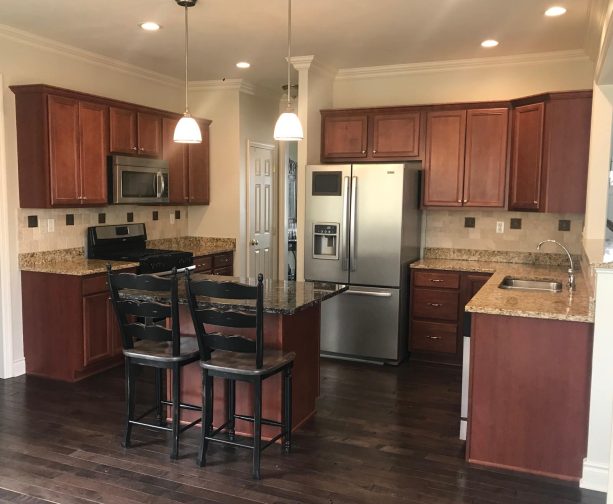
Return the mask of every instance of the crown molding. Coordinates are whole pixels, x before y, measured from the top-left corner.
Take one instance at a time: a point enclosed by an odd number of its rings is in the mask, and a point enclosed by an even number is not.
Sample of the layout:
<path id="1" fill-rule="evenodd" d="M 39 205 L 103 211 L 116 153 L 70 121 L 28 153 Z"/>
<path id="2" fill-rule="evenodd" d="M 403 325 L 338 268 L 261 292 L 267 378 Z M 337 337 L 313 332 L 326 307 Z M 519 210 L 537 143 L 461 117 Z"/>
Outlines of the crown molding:
<path id="1" fill-rule="evenodd" d="M 456 70 L 498 67 L 551 62 L 590 61 L 590 57 L 580 48 L 579 50 L 559 51 L 519 55 L 453 60 L 425 62 L 393 65 L 339 69 L 336 78 L 338 80 L 344 80 L 399 76 L 423 73 L 445 72 Z"/>
<path id="2" fill-rule="evenodd" d="M 292 65 L 297 71 L 304 70 L 315 71 L 323 75 L 333 78 L 337 75 L 337 69 L 331 66 L 325 64 L 319 60 L 313 55 L 308 55 L 306 56 L 295 56 L 290 59 Z"/>
<path id="3" fill-rule="evenodd" d="M 0 37 L 11 40 L 45 51 L 63 55 L 90 64 L 107 69 L 120 72 L 131 76 L 148 80 L 160 84 L 176 88 L 180 88 L 185 85 L 182 80 L 135 65 L 127 63 L 96 53 L 88 51 L 43 37 L 5 25 L 0 24 Z"/>
<path id="4" fill-rule="evenodd" d="M 239 93 L 243 93 L 251 95 L 255 95 L 257 89 L 255 85 L 250 82 L 240 78 L 236 78 L 234 79 L 222 79 L 198 81 L 190 81 L 189 88 L 192 91 L 238 91 Z"/>

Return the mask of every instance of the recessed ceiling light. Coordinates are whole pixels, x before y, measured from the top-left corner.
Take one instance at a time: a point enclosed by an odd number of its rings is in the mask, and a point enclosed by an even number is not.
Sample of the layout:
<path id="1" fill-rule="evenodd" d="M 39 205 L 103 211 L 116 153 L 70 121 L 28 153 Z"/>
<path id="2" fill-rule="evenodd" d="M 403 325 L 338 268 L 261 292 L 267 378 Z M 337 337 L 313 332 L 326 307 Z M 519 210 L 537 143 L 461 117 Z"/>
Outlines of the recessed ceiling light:
<path id="1" fill-rule="evenodd" d="M 483 41 L 481 44 L 482 47 L 487 48 L 491 48 L 495 47 L 500 44 L 499 43 L 498 41 L 491 39 L 490 39 Z"/>
<path id="2" fill-rule="evenodd" d="M 148 21 L 149 22 L 144 22 L 138 25 L 144 30 L 149 31 L 156 31 L 160 29 L 161 27 L 160 25 L 154 22 Z"/>
<path id="3" fill-rule="evenodd" d="M 243 61 L 236 63 L 236 67 L 243 69 L 246 69 L 251 67 L 250 63 Z"/>
<path id="4" fill-rule="evenodd" d="M 552 6 L 545 11 L 545 15 L 549 17 L 554 17 L 562 15 L 566 13 L 567 9 L 561 6 Z"/>

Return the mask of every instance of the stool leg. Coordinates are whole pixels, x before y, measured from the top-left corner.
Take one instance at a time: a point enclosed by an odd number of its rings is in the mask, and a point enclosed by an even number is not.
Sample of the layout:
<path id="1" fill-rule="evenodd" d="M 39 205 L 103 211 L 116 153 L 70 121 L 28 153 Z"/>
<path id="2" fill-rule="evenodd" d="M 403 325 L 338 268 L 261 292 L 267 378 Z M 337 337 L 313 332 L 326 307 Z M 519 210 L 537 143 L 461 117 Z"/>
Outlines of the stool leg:
<path id="1" fill-rule="evenodd" d="M 260 467 L 261 449 L 261 437 L 262 403 L 262 380 L 258 376 L 254 384 L 254 422 L 253 445 L 253 463 L 252 474 L 253 478 L 257 480 L 261 479 Z"/>
<path id="2" fill-rule="evenodd" d="M 208 447 L 208 441 L 205 437 L 210 436 L 211 432 L 213 408 L 213 379 L 208 374 L 207 369 L 202 369 L 202 411 L 201 432 L 200 447 L 197 461 L 199 466 L 202 467 L 206 465 L 206 454 Z"/>
<path id="3" fill-rule="evenodd" d="M 175 363 L 172 368 L 172 432 L 173 442 L 171 455 L 171 459 L 178 459 L 179 443 L 180 415 L 180 367 Z"/>
<path id="4" fill-rule="evenodd" d="M 133 367 L 129 358 L 125 358 L 125 371 L 126 393 L 126 421 L 125 436 L 122 445 L 126 448 L 130 448 L 131 438 L 131 432 L 132 426 L 131 422 L 134 416 L 135 392 L 135 379 L 133 375 Z"/>
<path id="5" fill-rule="evenodd" d="M 283 372 L 283 429 L 284 431 L 282 447 L 284 453 L 289 454 L 291 450 L 292 422 L 292 367 L 290 364 Z"/>
<path id="6" fill-rule="evenodd" d="M 236 381 L 232 379 L 228 379 L 228 423 L 229 421 L 227 432 L 228 430 L 229 439 L 233 441 L 235 438 L 235 424 L 236 402 Z"/>
<path id="7" fill-rule="evenodd" d="M 155 395 L 156 417 L 158 425 L 163 426 L 166 424 L 166 420 L 165 409 L 163 408 L 162 401 L 164 396 L 163 371 L 165 371 L 161 368 L 155 368 Z"/>

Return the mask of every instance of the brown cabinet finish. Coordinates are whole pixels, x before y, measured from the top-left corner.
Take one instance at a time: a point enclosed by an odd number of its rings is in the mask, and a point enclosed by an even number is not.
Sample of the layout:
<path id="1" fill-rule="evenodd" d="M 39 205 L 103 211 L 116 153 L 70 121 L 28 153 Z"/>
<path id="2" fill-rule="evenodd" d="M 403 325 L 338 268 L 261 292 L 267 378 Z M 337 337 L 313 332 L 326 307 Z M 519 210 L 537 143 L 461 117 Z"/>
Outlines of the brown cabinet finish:
<path id="1" fill-rule="evenodd" d="M 83 366 L 86 367 L 101 360 L 112 358 L 114 352 L 113 343 L 113 332 L 111 329 L 112 325 L 115 321 L 111 318 L 112 312 L 109 315 L 108 291 L 104 291 L 99 293 L 88 295 L 83 297 Z"/>
<path id="2" fill-rule="evenodd" d="M 425 174 L 423 204 L 427 206 L 462 206 L 465 143 L 466 125 L 466 110 L 451 110 L 448 111 L 427 112 L 426 142 L 424 169 Z"/>
<path id="3" fill-rule="evenodd" d="M 188 174 L 189 178 L 188 182 L 189 190 L 189 204 L 196 205 L 208 205 L 210 201 L 210 184 L 209 161 L 210 157 L 209 148 L 210 137 L 209 136 L 209 121 L 198 121 L 202 134 L 202 142 L 198 144 L 189 144 L 188 149 Z"/>
<path id="4" fill-rule="evenodd" d="M 466 145 L 463 190 L 463 206 L 474 207 L 505 207 L 505 198 L 509 111 L 505 107 L 495 109 L 476 109 L 467 111 L 466 134 Z"/>
<path id="5" fill-rule="evenodd" d="M 457 322 L 458 316 L 458 311 L 459 295 L 457 291 L 447 291 L 435 289 L 414 288 L 413 293 L 413 316 L 419 318 L 433 319 L 446 321 Z"/>
<path id="6" fill-rule="evenodd" d="M 469 408 L 466 458 L 471 463 L 575 481 L 581 478 L 587 447 L 590 377 L 593 325 L 585 323 L 480 314 L 473 314 L 471 345 Z"/>
<path id="7" fill-rule="evenodd" d="M 321 147 L 321 154 L 322 160 L 339 159 L 362 159 L 367 156 L 368 140 L 368 116 L 360 112 L 351 112 L 344 114 L 327 114 L 322 112 Z"/>
<path id="8" fill-rule="evenodd" d="M 511 173 L 509 203 L 509 210 L 539 210 L 541 182 L 544 115 L 545 110 L 544 103 L 536 103 L 517 107 L 513 111 L 513 129 L 511 163 Z"/>
<path id="9" fill-rule="evenodd" d="M 452 323 L 428 322 L 414 320 L 411 326 L 411 335 L 412 349 L 414 350 L 437 353 L 453 354 L 457 354 L 457 325 Z"/>
<path id="10" fill-rule="evenodd" d="M 460 285 L 460 275 L 458 272 L 440 271 L 427 271 L 415 270 L 413 276 L 413 286 L 418 287 L 444 288 L 457 289 Z"/>
<path id="11" fill-rule="evenodd" d="M 420 152 L 420 144 L 421 112 L 407 112 L 405 113 L 381 113 L 373 114 L 371 119 L 372 125 L 372 148 L 370 154 L 373 158 L 381 160 L 396 159 L 406 159 L 418 157 Z"/>
<path id="12" fill-rule="evenodd" d="M 138 111 L 137 114 L 137 127 L 138 149 L 139 155 L 158 157 L 162 155 L 161 139 L 162 131 L 162 117 L 158 114 L 143 112 Z"/>
<path id="13" fill-rule="evenodd" d="M 80 135 L 79 154 L 81 196 L 81 204 L 102 205 L 107 204 L 107 156 L 109 151 L 108 130 L 108 107 L 104 105 L 79 101 L 79 129 Z"/>
<path id="14" fill-rule="evenodd" d="M 204 273 L 208 274 L 212 273 L 213 267 L 213 256 L 205 256 L 203 257 L 195 257 L 194 259 L 195 273 Z"/>
<path id="15" fill-rule="evenodd" d="M 162 158 L 169 162 L 169 200 L 171 204 L 179 204 L 183 205 L 189 203 L 189 181 L 187 151 L 186 145 L 173 142 L 174 131 L 180 116 L 174 117 L 162 117 Z"/>
<path id="16" fill-rule="evenodd" d="M 137 119 L 135 110 L 115 107 L 110 107 L 109 111 L 110 133 L 110 151 L 113 153 L 133 155 L 138 154 Z"/>

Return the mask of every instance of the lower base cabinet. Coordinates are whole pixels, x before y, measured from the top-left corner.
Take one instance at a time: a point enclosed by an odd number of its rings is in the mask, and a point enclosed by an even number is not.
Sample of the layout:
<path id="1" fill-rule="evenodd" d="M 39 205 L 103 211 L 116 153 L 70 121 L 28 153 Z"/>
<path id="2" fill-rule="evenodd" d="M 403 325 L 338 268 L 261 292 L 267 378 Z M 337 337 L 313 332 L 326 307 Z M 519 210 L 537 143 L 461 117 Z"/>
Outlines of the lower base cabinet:
<path id="1" fill-rule="evenodd" d="M 225 253 L 203 256 L 194 257 L 195 273 L 211 274 L 225 276 L 233 276 L 233 252 L 225 252 Z"/>
<path id="2" fill-rule="evenodd" d="M 411 273 L 410 286 L 410 305 L 409 348 L 412 360 L 419 360 L 460 366 L 462 362 L 462 338 L 464 334 L 465 306 L 491 276 L 489 273 L 479 273 L 452 271 L 413 269 Z"/>
<path id="3" fill-rule="evenodd" d="M 24 348 L 27 374 L 73 382 L 114 366 L 122 361 L 122 348 L 118 326 L 109 298 L 106 274 L 82 276 L 22 271 L 22 293 Z"/>

